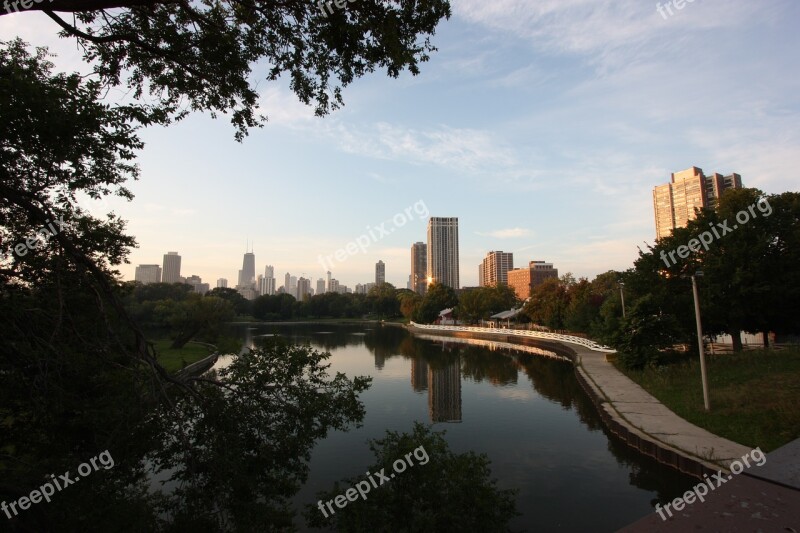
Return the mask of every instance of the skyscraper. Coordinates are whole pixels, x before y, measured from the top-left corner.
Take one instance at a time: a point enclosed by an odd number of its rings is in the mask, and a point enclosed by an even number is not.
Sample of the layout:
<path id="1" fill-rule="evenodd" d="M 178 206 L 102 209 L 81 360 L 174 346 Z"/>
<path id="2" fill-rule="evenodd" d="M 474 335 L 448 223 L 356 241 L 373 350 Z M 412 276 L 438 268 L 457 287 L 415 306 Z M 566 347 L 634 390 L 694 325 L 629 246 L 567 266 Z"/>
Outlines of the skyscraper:
<path id="1" fill-rule="evenodd" d="M 284 291 L 287 294 L 292 294 L 291 289 L 291 276 L 288 272 L 285 274 Z"/>
<path id="2" fill-rule="evenodd" d="M 375 266 L 375 283 L 380 284 L 385 283 L 385 265 L 383 261 L 379 260 Z"/>
<path id="3" fill-rule="evenodd" d="M 296 287 L 297 298 L 299 301 L 303 301 L 305 297 L 310 294 L 310 287 L 311 281 L 301 276 L 297 281 L 297 289 Z"/>
<path id="4" fill-rule="evenodd" d="M 315 293 L 318 295 L 322 294 L 326 292 L 326 284 L 324 279 L 323 278 L 319 278 L 316 283 L 316 289 Z"/>
<path id="5" fill-rule="evenodd" d="M 695 219 L 695 209 L 702 208 L 715 208 L 721 195 L 725 190 L 742 188 L 741 176 L 734 173 L 728 176 L 715 173 L 709 176 L 705 176 L 701 168 L 695 167 L 671 174 L 671 183 L 656 186 L 653 191 L 653 201 L 657 238 L 662 238 L 670 235 L 675 228 L 686 226 L 689 220 Z"/>
<path id="6" fill-rule="evenodd" d="M 181 283 L 181 278 L 180 274 L 181 266 L 181 256 L 176 252 L 169 252 L 163 256 L 162 282 L 167 283 Z"/>
<path id="7" fill-rule="evenodd" d="M 411 289 L 421 295 L 425 295 L 427 284 L 427 245 L 422 242 L 417 242 L 411 245 Z"/>
<path id="8" fill-rule="evenodd" d="M 228 288 L 228 280 L 225 278 L 218 278 L 216 285 L 217 288 Z"/>
<path id="9" fill-rule="evenodd" d="M 268 295 L 274 295 L 276 292 L 276 280 L 274 276 L 274 267 L 270 265 L 265 266 L 264 283 L 264 292 L 261 294 Z"/>
<path id="10" fill-rule="evenodd" d="M 333 292 L 331 285 L 331 280 L 332 280 L 330 271 L 327 271 L 327 292 Z"/>
<path id="11" fill-rule="evenodd" d="M 255 255 L 251 252 L 245 252 L 243 259 L 243 267 L 239 274 L 238 286 L 243 288 L 250 287 L 255 287 L 256 280 L 255 267 Z"/>
<path id="12" fill-rule="evenodd" d="M 494 286 L 499 283 L 504 284 L 508 284 L 507 272 L 513 269 L 513 253 L 507 253 L 500 251 L 489 251 L 479 267 L 479 286 L 483 287 L 488 286 Z"/>
<path id="13" fill-rule="evenodd" d="M 443 284 L 455 289 L 460 289 L 459 268 L 459 250 L 458 217 L 430 217 L 428 222 L 427 239 L 427 277 L 430 282 Z"/>
<path id="14" fill-rule="evenodd" d="M 157 283 L 161 283 L 162 270 L 160 266 L 156 264 L 150 265 L 140 265 L 135 268 L 135 281 L 144 284 Z"/>

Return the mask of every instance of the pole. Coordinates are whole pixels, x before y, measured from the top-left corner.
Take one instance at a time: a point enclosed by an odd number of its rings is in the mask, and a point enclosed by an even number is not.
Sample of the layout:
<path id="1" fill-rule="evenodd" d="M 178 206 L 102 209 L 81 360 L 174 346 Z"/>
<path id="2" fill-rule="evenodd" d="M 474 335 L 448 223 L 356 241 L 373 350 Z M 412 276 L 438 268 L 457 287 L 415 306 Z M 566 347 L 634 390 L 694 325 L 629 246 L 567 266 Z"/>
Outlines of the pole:
<path id="1" fill-rule="evenodd" d="M 620 283 L 619 286 L 620 290 L 622 309 L 622 314 L 624 319 L 626 316 L 625 307 L 624 296 L 624 292 L 623 287 L 624 289 L 624 284 Z"/>
<path id="2" fill-rule="evenodd" d="M 692 274 L 691 278 L 692 282 L 695 310 L 697 329 L 699 356 L 700 355 L 701 376 L 705 410 L 709 411 L 710 407 L 706 368 L 702 335 L 702 331 L 698 291 L 696 276 Z"/>

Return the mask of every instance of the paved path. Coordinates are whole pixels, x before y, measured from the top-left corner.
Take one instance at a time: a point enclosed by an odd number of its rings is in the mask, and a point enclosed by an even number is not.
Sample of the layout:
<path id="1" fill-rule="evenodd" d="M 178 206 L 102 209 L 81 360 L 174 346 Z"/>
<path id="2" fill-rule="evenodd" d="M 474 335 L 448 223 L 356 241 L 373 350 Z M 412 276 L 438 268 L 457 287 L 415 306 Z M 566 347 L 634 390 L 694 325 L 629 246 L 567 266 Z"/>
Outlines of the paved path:
<path id="1" fill-rule="evenodd" d="M 672 412 L 651 395 L 608 362 L 604 354 L 572 346 L 577 355 L 575 363 L 577 371 L 592 388 L 602 403 L 598 407 L 605 411 L 607 416 L 634 434 L 658 447 L 699 463 L 710 470 L 724 469 L 732 461 L 740 458 L 749 452 L 750 448 L 713 434 L 690 423 Z"/>

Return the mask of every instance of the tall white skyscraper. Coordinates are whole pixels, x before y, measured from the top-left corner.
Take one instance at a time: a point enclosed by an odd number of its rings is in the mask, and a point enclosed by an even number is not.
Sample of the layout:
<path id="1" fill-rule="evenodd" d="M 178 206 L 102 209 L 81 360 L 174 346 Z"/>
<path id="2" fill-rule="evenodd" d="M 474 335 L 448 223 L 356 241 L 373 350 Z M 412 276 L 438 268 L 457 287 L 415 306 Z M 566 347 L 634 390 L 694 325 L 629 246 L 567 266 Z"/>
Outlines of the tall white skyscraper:
<path id="1" fill-rule="evenodd" d="M 375 264 L 375 283 L 378 284 L 385 283 L 385 264 L 381 259 Z"/>
<path id="2" fill-rule="evenodd" d="M 167 283 L 178 283 L 182 282 L 180 273 L 181 267 L 181 256 L 176 252 L 169 252 L 163 256 L 162 282 Z"/>
<path id="3" fill-rule="evenodd" d="M 143 284 L 160 283 L 162 275 L 162 270 L 160 266 L 156 264 L 151 265 L 140 265 L 135 268 L 135 281 Z"/>
<path id="4" fill-rule="evenodd" d="M 316 283 L 316 294 L 318 295 L 322 294 L 326 292 L 326 284 L 324 279 L 323 278 L 319 278 Z"/>
<path id="5" fill-rule="evenodd" d="M 302 302 L 310 293 L 310 280 L 303 277 L 300 277 L 297 281 L 297 299 Z"/>
<path id="6" fill-rule="evenodd" d="M 276 292 L 276 280 L 274 276 L 274 267 L 270 265 L 265 266 L 264 283 L 264 290 L 263 295 L 274 295 Z"/>
<path id="7" fill-rule="evenodd" d="M 292 294 L 291 289 L 291 277 L 290 273 L 287 272 L 285 275 L 284 280 L 285 278 L 284 287 L 284 292 L 287 294 Z"/>
<path id="8" fill-rule="evenodd" d="M 327 292 L 335 292 L 332 290 L 331 283 L 332 279 L 331 276 L 331 272 L 329 271 L 327 271 Z"/>
<path id="9" fill-rule="evenodd" d="M 459 250 L 458 217 L 430 217 L 428 221 L 427 240 L 427 277 L 434 283 L 440 283 L 455 289 L 460 289 L 459 264 Z"/>

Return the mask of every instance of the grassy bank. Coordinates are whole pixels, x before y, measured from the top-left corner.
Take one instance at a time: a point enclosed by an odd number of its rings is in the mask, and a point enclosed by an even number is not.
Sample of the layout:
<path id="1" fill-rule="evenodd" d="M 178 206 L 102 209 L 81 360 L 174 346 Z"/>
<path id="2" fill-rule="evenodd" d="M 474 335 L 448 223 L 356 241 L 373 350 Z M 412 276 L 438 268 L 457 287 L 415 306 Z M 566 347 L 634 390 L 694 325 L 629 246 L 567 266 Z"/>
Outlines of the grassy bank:
<path id="1" fill-rule="evenodd" d="M 200 360 L 212 354 L 212 349 L 203 345 L 189 343 L 180 349 L 174 349 L 170 348 L 172 341 L 168 339 L 161 339 L 154 342 L 158 356 L 158 360 L 168 372 L 173 373 L 188 365 Z"/>
<path id="2" fill-rule="evenodd" d="M 711 412 L 704 412 L 699 360 L 695 357 L 689 362 L 668 365 L 637 371 L 625 370 L 616 362 L 618 368 L 674 412 L 692 423 L 713 433 L 750 447 L 760 446 L 763 451 L 770 451 L 800 437 L 800 374 L 800 347 L 776 351 L 755 351 L 732 355 L 707 356 L 707 361 Z"/>

